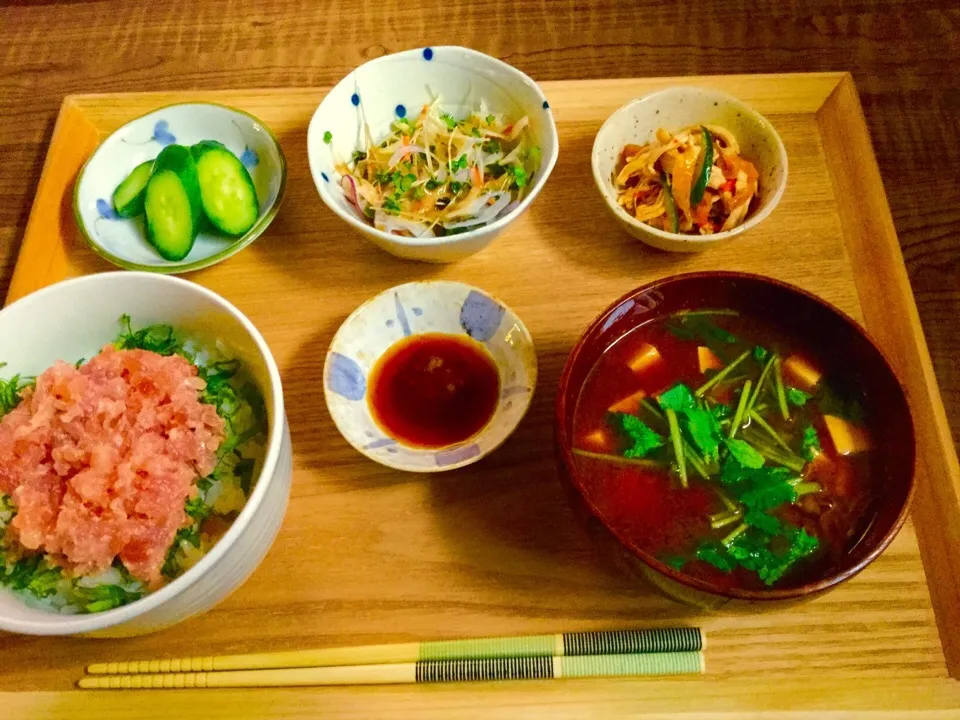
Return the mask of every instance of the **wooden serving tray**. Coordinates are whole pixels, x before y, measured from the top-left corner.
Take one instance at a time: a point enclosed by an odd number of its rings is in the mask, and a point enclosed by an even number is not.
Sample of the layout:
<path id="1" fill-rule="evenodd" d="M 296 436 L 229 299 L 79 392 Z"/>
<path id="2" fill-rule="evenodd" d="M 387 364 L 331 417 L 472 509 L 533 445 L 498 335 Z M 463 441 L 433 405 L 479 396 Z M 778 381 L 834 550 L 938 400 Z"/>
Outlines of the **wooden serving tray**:
<path id="1" fill-rule="evenodd" d="M 262 330 L 280 365 L 294 445 L 295 477 L 292 500 L 280 537 L 258 571 L 239 591 L 210 613 L 154 635 L 124 641 L 0 636 L 0 688 L 0 715 L 37 718 L 135 717 L 148 712 L 173 717 L 452 717 L 613 715 L 779 717 L 791 711 L 873 711 L 899 719 L 910 709 L 941 718 L 959 707 L 960 627 L 960 472 L 854 84 L 846 73 L 543 83 L 560 130 L 561 157 L 541 197 L 489 250 L 453 266 L 434 266 L 395 260 L 362 239 L 323 206 L 310 178 L 306 156 L 306 127 L 324 89 L 70 96 L 64 100 L 7 301 L 64 278 L 113 269 L 86 248 L 73 222 L 71 203 L 77 171 L 99 141 L 124 122 L 166 104 L 209 99 L 255 113 L 277 133 L 290 163 L 285 204 L 266 235 L 235 258 L 189 277 L 233 301 Z M 569 511 L 553 466 L 552 427 L 556 384 L 565 357 L 588 322 L 612 300 L 641 283 L 670 274 L 707 268 L 759 272 L 809 289 L 861 320 L 890 355 L 906 386 L 917 424 L 919 490 L 911 519 L 886 553 L 862 574 L 824 598 L 787 610 L 751 616 L 701 615 L 653 594 L 604 563 Z M 393 285 L 423 278 L 448 278 L 476 284 L 502 298 L 525 320 L 537 344 L 542 374 L 530 413 L 506 445 L 478 464 L 450 474 L 422 476 L 393 472 L 361 457 L 339 436 L 322 402 L 322 368 L 326 349 L 339 324 L 360 302 Z M 86 663 L 129 658 L 244 652 L 431 639 L 608 629 L 677 623 L 701 625 L 708 635 L 707 676 L 666 680 L 596 680 L 367 688 L 89 693 L 70 690 Z M 594 135 L 606 117 L 627 100 L 676 83 L 722 88 L 755 106 L 778 127 L 790 157 L 789 184 L 778 209 L 759 227 L 727 246 L 694 256 L 657 253 L 619 231 L 592 185 L 590 153 Z"/>

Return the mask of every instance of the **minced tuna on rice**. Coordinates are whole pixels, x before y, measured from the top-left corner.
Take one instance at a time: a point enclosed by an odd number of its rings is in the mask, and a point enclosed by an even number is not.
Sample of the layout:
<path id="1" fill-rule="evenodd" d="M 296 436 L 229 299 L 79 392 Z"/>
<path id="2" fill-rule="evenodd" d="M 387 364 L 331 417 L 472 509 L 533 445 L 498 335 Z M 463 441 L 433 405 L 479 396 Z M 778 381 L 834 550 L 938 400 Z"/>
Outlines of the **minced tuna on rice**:
<path id="1" fill-rule="evenodd" d="M 0 583 L 59 612 L 97 612 L 130 602 L 179 575 L 202 557 L 223 534 L 249 494 L 255 462 L 246 448 L 265 440 L 265 415 L 260 397 L 251 384 L 242 385 L 235 380 L 239 365 L 234 360 L 198 366 L 168 326 L 154 326 L 135 333 L 129 331 L 82 366 L 57 362 L 30 383 L 0 380 Z"/>
<path id="2" fill-rule="evenodd" d="M 200 403 L 197 393 L 206 387 L 195 367 L 179 355 L 165 356 L 142 350 L 117 350 L 110 345 L 80 369 L 61 361 L 38 376 L 35 389 L 24 390 L 22 403 L 0 421 L 0 492 L 10 495 L 17 512 L 7 528 L 8 538 L 28 550 L 57 554 L 63 566 L 79 574 L 90 574 L 106 570 L 118 557 L 132 576 L 154 586 L 161 580 L 160 570 L 178 529 L 188 523 L 183 503 L 196 493 L 196 480 L 214 470 L 217 449 L 224 438 L 224 423 L 213 406 Z"/>

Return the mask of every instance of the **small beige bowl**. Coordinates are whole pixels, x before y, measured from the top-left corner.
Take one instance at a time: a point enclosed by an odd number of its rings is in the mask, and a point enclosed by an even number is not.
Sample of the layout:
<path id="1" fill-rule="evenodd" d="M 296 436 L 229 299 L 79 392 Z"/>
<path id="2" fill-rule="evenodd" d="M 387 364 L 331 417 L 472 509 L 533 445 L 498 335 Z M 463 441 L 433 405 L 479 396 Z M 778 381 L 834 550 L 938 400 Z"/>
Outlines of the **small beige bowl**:
<path id="1" fill-rule="evenodd" d="M 592 153 L 592 166 L 595 182 L 609 209 L 628 233 L 647 244 L 662 250 L 682 252 L 697 252 L 726 241 L 745 232 L 763 221 L 777 205 L 786 186 L 788 166 L 787 155 L 779 135 L 768 120 L 738 99 L 715 90 L 692 87 L 676 87 L 656 92 L 626 104 L 609 117 L 596 136 Z M 759 173 L 759 204 L 742 224 L 734 229 L 710 235 L 688 235 L 660 230 L 637 220 L 618 205 L 612 176 L 623 147 L 628 144 L 643 144 L 652 140 L 657 129 L 661 127 L 671 131 L 694 124 L 721 125 L 730 130 L 739 142 L 742 155 L 755 164 Z"/>

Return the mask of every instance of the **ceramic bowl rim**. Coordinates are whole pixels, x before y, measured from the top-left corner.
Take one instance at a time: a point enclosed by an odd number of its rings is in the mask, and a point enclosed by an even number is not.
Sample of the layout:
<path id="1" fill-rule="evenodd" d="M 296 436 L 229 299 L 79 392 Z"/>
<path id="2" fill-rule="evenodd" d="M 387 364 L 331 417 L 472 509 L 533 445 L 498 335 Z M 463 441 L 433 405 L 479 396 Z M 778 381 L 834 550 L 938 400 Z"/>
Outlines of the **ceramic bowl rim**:
<path id="1" fill-rule="evenodd" d="M 359 305 L 339 326 L 327 350 L 323 370 L 323 383 L 325 403 L 329 414 L 341 436 L 357 451 L 366 457 L 386 467 L 399 471 L 419 473 L 438 473 L 454 470 L 471 465 L 486 457 L 505 443 L 517 429 L 529 410 L 536 388 L 539 372 L 539 364 L 532 335 L 519 315 L 497 297 L 485 290 L 469 284 L 452 280 L 438 279 L 436 280 L 416 280 L 391 287 L 369 298 Z M 389 458 L 375 456 L 362 446 L 353 442 L 341 428 L 339 419 L 331 404 L 331 393 L 326 383 L 332 355 L 335 346 L 348 325 L 370 308 L 374 302 L 410 286 L 419 285 L 441 285 L 439 284 L 456 286 L 469 292 L 476 292 L 504 307 L 505 312 L 515 319 L 525 341 L 531 349 L 532 366 L 528 369 L 531 374 L 528 380 L 532 391 L 523 395 L 524 407 L 517 417 L 515 422 L 500 441 L 474 456 L 453 464 L 434 467 L 411 467 L 388 462 Z M 468 439 L 478 438 L 488 429 L 489 423 Z M 412 333 L 411 337 L 418 335 L 426 333 Z M 361 402 L 367 403 L 366 394 Z"/>
<path id="2" fill-rule="evenodd" d="M 887 549 L 899 532 L 907 517 L 916 488 L 916 429 L 906 391 L 888 356 L 866 330 L 852 317 L 829 302 L 797 286 L 760 274 L 732 271 L 697 271 L 656 279 L 628 292 L 606 307 L 586 328 L 567 358 L 560 377 L 554 417 L 557 453 L 570 484 L 593 518 L 616 539 L 620 547 L 653 571 L 670 579 L 682 586 L 727 599 L 767 602 L 799 599 L 813 596 L 835 587 L 861 572 Z M 909 442 L 904 443 L 904 451 L 910 454 L 910 471 L 905 498 L 897 516 L 886 533 L 855 565 L 817 580 L 790 588 L 763 590 L 750 590 L 738 588 L 723 589 L 701 579 L 692 577 L 658 560 L 655 556 L 626 540 L 613 530 L 582 491 L 572 452 L 572 439 L 566 429 L 568 416 L 577 410 L 575 400 L 568 405 L 566 398 L 570 388 L 570 376 L 579 356 L 587 346 L 587 339 L 623 302 L 668 284 L 683 281 L 713 280 L 718 279 L 743 280 L 768 284 L 799 295 L 836 315 L 851 333 L 858 335 L 872 347 L 902 395 L 908 411 L 906 424 L 910 429 Z"/>
<path id="3" fill-rule="evenodd" d="M 96 285 L 105 279 L 128 278 L 132 281 L 157 282 L 177 286 L 178 290 L 198 293 L 230 315 L 244 330 L 254 343 L 264 363 L 273 395 L 272 416 L 264 460 L 252 494 L 226 533 L 198 563 L 167 585 L 127 605 L 95 614 L 61 615 L 51 612 L 50 616 L 59 622 L 28 620 L 8 620 L 0 610 L 0 630 L 27 635 L 62 636 L 93 632 L 121 625 L 158 608 L 193 586 L 227 553 L 246 530 L 259 510 L 275 477 L 286 429 L 286 423 L 282 383 L 276 362 L 264 338 L 249 319 L 229 301 L 211 290 L 181 278 L 152 273 L 113 271 L 68 279 L 43 288 L 23 297 L 0 311 L 0 318 L 9 310 L 60 292 L 63 288 L 87 284 Z"/>
<path id="4" fill-rule="evenodd" d="M 766 117 L 737 97 L 716 89 L 690 85 L 678 85 L 655 91 L 630 101 L 620 107 L 608 117 L 596 134 L 591 153 L 591 165 L 595 184 L 607 207 L 617 219 L 640 231 L 674 244 L 687 243 L 706 246 L 735 237 L 756 226 L 770 215 L 780 202 L 787 186 L 789 171 L 788 155 L 779 133 Z M 747 218 L 743 223 L 732 229 L 708 235 L 690 235 L 665 231 L 638 220 L 621 209 L 612 198 L 616 195 L 611 179 L 601 175 L 599 168 L 599 146 L 601 137 L 614 126 L 615 121 L 630 114 L 636 107 L 644 103 L 652 103 L 671 95 L 692 92 L 704 94 L 731 104 L 753 119 L 768 132 L 773 140 L 783 173 L 782 179 L 764 207 Z"/>
<path id="5" fill-rule="evenodd" d="M 359 70 L 397 59 L 421 54 L 426 48 L 414 48 L 382 56 L 359 65 L 337 81 L 320 102 L 314 112 L 308 127 L 308 161 L 315 186 L 325 205 L 357 231 L 371 234 L 384 242 L 400 246 L 416 248 L 426 246 L 463 244 L 489 233 L 500 231 L 524 212 L 539 194 L 553 171 L 559 155 L 559 137 L 552 109 L 540 86 L 524 72 L 493 56 L 465 47 L 453 45 L 430 46 L 433 52 L 454 50 L 463 53 L 471 58 L 482 58 L 493 63 L 501 73 L 515 76 L 536 94 L 540 101 L 547 104 L 543 108 L 547 115 L 545 124 L 546 133 L 554 139 L 554 150 L 549 157 L 544 157 L 534 181 L 524 199 L 509 213 L 488 224 L 469 231 L 448 236 L 428 238 L 407 237 L 386 232 L 363 222 L 339 205 L 324 186 L 334 182 L 332 176 L 328 182 L 323 179 L 310 151 L 312 144 L 309 137 L 315 137 L 319 130 L 319 110 L 333 90 Z M 452 63 L 461 72 L 470 67 L 462 63 Z"/>
<path id="6" fill-rule="evenodd" d="M 247 247 L 260 237 L 273 221 L 279 210 L 285 196 L 287 181 L 287 161 L 281 145 L 272 129 L 251 113 L 222 103 L 203 101 L 188 101 L 168 104 L 146 112 L 126 122 L 101 141 L 83 164 L 74 184 L 72 207 L 75 221 L 85 242 L 94 253 L 111 263 L 124 269 L 163 275 L 175 275 L 207 268 L 231 257 Z M 109 141 L 133 123 L 157 112 L 179 107 L 201 105 L 217 107 L 249 118 L 265 130 L 278 154 L 280 182 L 276 196 L 272 204 L 248 232 L 237 238 L 227 247 L 211 256 L 190 262 L 178 261 L 178 264 L 157 266 L 143 264 L 125 259 L 109 251 L 94 239 L 82 217 L 79 195 L 88 167 Z"/>

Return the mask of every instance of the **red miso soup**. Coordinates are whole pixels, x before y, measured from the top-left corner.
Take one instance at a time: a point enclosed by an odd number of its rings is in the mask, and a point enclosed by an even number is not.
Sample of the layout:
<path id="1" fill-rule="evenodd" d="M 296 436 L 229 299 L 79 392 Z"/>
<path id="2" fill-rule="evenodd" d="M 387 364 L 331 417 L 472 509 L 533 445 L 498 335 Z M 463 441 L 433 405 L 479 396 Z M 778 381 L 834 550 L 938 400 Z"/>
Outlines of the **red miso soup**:
<path id="1" fill-rule="evenodd" d="M 650 322 L 625 334 L 600 357 L 584 385 L 575 409 L 573 451 L 586 496 L 618 536 L 686 574 L 725 589 L 793 588 L 829 574 L 861 542 L 876 514 L 870 485 L 873 436 L 866 398 L 831 367 L 832 359 L 816 355 L 770 323 L 730 310 L 720 309 L 682 312 Z"/>

